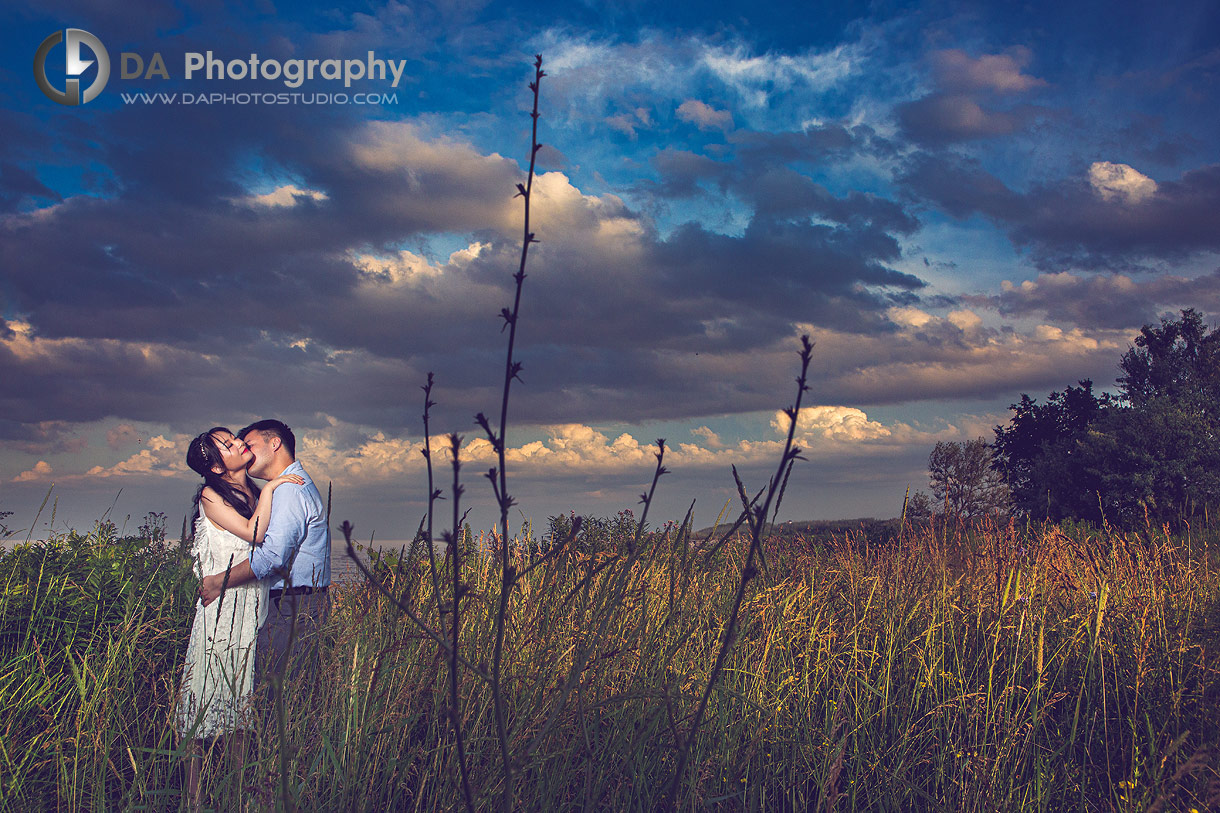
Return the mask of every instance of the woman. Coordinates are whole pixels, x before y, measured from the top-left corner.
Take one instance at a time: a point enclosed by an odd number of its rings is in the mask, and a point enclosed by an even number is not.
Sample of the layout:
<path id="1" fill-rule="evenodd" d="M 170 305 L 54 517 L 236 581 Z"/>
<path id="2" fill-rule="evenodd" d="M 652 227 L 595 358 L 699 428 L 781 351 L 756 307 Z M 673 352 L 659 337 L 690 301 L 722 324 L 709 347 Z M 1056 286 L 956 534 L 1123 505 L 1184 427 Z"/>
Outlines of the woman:
<path id="1" fill-rule="evenodd" d="M 234 754 L 240 755 L 244 748 L 244 731 L 250 728 L 252 720 L 250 698 L 253 688 L 255 646 L 259 627 L 266 618 L 268 599 L 267 583 L 256 581 L 226 589 L 221 598 L 206 607 L 197 602 L 185 663 L 177 719 L 179 735 L 202 740 L 229 733 Z M 191 440 L 186 457 L 187 465 L 205 479 L 195 497 L 196 516 L 191 550 L 199 577 L 224 571 L 248 556 L 252 545 L 261 544 L 271 513 L 273 491 L 283 483 L 304 484 L 298 475 L 284 475 L 268 482 L 261 492 L 245 472 L 253 457 L 247 445 L 226 428 L 216 427 Z M 197 746 L 188 771 L 188 791 L 196 807 L 199 803 L 200 750 Z"/>

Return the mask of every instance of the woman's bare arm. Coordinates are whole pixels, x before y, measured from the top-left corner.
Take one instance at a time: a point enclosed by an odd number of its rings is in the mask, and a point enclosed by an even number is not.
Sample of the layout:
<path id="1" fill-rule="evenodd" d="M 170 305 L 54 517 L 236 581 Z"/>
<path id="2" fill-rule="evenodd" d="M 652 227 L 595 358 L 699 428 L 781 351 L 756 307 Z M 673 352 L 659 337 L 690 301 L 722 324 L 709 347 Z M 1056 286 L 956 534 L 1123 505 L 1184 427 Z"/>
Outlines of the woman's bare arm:
<path id="1" fill-rule="evenodd" d="M 205 515 L 216 525 L 253 544 L 261 544 L 271 515 L 273 492 L 278 486 L 288 483 L 303 485 L 305 480 L 296 474 L 288 474 L 276 478 L 268 482 L 261 493 L 253 514 L 248 520 L 228 504 L 211 488 L 204 488 L 201 498 Z"/>

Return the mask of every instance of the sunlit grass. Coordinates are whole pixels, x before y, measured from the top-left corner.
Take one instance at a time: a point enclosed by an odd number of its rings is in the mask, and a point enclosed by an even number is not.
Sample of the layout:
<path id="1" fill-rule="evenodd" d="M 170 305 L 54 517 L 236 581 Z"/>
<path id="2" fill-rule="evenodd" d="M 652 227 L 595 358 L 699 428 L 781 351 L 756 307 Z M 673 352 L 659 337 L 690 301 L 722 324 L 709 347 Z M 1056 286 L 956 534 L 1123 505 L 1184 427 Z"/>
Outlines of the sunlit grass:
<path id="1" fill-rule="evenodd" d="M 984 529 L 958 535 L 937 525 L 880 548 L 849 537 L 818 546 L 793 537 L 767 545 L 768 569 L 750 587 L 735 645 L 695 741 L 679 804 L 685 810 L 1208 810 L 1220 804 L 1216 757 L 1220 747 L 1220 576 L 1215 553 L 1204 544 L 1150 532 Z M 740 577 L 741 545 L 710 556 L 670 533 L 646 536 L 644 553 L 628 566 L 615 538 L 598 550 L 572 550 L 522 579 L 505 636 L 504 687 L 520 805 L 528 809 L 654 809 L 708 675 Z M 171 734 L 172 709 L 193 602 L 193 586 L 173 551 L 151 551 L 97 532 L 86 538 L 6 554 L 2 562 L 0 795 L 9 809 L 166 809 L 184 805 L 182 745 Z M 435 645 L 389 602 L 363 585 L 336 585 L 325 666 L 314 685 L 289 685 L 284 739 L 267 723 L 241 775 L 215 753 L 205 772 L 205 806 L 221 809 L 437 810 L 460 800 L 444 665 Z M 472 786 L 482 808 L 497 798 L 500 755 L 487 682 L 467 676 L 460 708 Z M 464 601 L 462 655 L 483 670 L 491 658 L 499 573 L 494 557 L 474 540 Z M 404 589 L 425 616 L 435 606 L 424 561 L 377 571 L 396 595 Z M 289 799 L 281 798 L 279 749 L 287 749 Z"/>

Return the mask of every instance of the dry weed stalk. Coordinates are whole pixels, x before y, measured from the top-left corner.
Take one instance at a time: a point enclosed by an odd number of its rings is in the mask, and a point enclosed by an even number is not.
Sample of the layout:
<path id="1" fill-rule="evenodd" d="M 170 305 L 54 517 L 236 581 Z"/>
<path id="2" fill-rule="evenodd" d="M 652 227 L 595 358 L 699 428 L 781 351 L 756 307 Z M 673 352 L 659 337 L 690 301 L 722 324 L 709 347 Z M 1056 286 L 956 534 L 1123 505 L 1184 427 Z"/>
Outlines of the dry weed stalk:
<path id="1" fill-rule="evenodd" d="M 494 431 L 483 412 L 476 415 L 476 422 L 484 431 L 497 454 L 498 466 L 489 470 L 486 475 L 491 484 L 500 512 L 500 536 L 499 554 L 501 569 L 499 604 L 495 620 L 495 642 L 492 655 L 491 686 L 497 738 L 499 742 L 504 786 L 501 798 L 501 808 L 507 812 L 513 809 L 515 796 L 513 759 L 510 752 L 508 723 L 506 719 L 503 680 L 503 649 L 508 607 L 518 575 L 510 560 L 510 539 L 508 514 L 515 501 L 508 492 L 506 471 L 507 419 L 512 380 L 518 379 L 523 365 L 513 358 L 525 272 L 530 245 L 537 241 L 530 227 L 530 211 L 537 154 L 542 145 L 538 142 L 539 97 L 541 81 L 544 76 L 541 55 L 535 55 L 535 78 L 529 85 L 533 95 L 531 118 L 531 148 L 526 182 L 517 186 L 519 196 L 523 197 L 523 231 L 519 267 L 514 275 L 515 287 L 513 306 L 501 310 L 508 337 L 501 407 L 498 431 Z"/>
<path id="2" fill-rule="evenodd" d="M 736 634 L 738 617 L 747 587 L 757 574 L 755 560 L 761 553 L 762 536 L 773 502 L 778 506 L 792 465 L 800 456 L 801 449 L 793 444 L 803 394 L 808 390 L 807 377 L 813 346 L 807 334 L 801 337 L 801 371 L 796 381 L 798 386 L 794 405 L 784 411 L 789 419 L 789 429 L 777 471 L 768 484 L 764 501 L 759 505 L 757 496 L 752 500 L 747 499 L 744 487 L 734 466 L 733 473 L 743 504 L 743 516 L 750 529 L 750 544 L 728 621 L 725 626 L 720 647 L 706 686 L 695 712 L 686 737 L 679 749 L 676 766 L 663 805 L 668 808 L 676 807 L 680 787 L 692 747 L 712 692 L 715 687 Z"/>

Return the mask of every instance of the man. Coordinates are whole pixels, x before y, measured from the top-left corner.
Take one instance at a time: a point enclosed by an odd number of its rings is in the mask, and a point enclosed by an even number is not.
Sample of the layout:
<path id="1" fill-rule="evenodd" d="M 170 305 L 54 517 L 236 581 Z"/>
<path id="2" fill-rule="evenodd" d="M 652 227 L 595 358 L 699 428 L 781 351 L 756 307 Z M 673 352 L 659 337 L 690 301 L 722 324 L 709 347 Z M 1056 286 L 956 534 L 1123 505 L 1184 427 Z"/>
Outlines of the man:
<path id="1" fill-rule="evenodd" d="M 278 673 L 283 657 L 288 659 L 283 666 L 286 679 L 300 670 L 313 671 L 317 657 L 317 631 L 329 615 L 330 539 L 325 505 L 315 484 L 295 457 L 295 437 L 287 425 L 270 418 L 249 425 L 237 433 L 254 455 L 248 469 L 250 476 L 267 481 L 283 474 L 297 474 L 305 480 L 303 487 L 285 483 L 276 491 L 263 544 L 253 548 L 250 557 L 234 565 L 228 573 L 228 586 L 236 586 L 255 579 L 270 579 L 270 603 L 267 620 L 260 631 L 256 652 L 257 670 L 261 676 Z M 218 598 L 225 582 L 225 572 L 203 577 L 199 591 L 205 606 Z"/>

